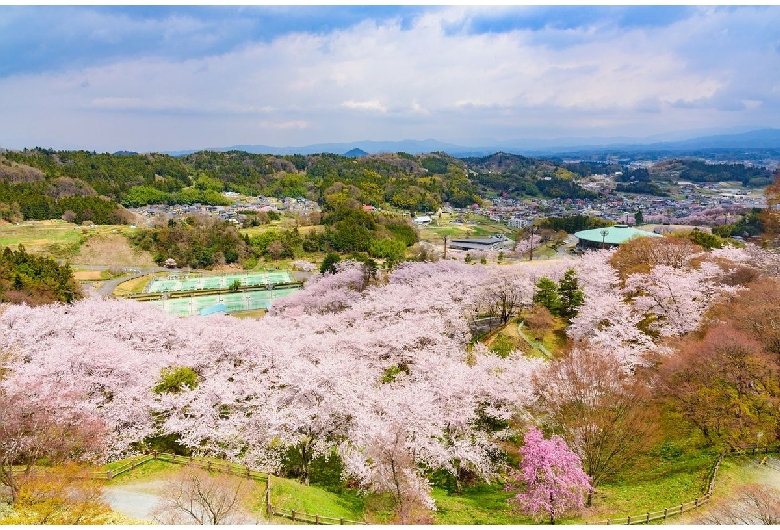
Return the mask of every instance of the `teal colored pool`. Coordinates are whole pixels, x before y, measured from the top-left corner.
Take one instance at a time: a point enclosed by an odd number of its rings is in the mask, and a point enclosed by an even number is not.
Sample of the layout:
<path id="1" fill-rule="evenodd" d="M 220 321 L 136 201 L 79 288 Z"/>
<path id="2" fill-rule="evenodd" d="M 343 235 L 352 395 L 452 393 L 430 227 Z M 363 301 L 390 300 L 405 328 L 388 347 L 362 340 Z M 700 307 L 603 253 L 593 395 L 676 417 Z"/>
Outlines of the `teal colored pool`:
<path id="1" fill-rule="evenodd" d="M 260 286 L 294 282 L 295 280 L 289 271 L 267 271 L 263 272 L 253 272 L 215 276 L 201 276 L 189 277 L 185 274 L 173 274 L 165 278 L 155 278 L 147 287 L 145 292 L 152 293 L 204 290 L 211 289 L 227 289 L 236 281 L 240 282 L 241 286 Z"/>

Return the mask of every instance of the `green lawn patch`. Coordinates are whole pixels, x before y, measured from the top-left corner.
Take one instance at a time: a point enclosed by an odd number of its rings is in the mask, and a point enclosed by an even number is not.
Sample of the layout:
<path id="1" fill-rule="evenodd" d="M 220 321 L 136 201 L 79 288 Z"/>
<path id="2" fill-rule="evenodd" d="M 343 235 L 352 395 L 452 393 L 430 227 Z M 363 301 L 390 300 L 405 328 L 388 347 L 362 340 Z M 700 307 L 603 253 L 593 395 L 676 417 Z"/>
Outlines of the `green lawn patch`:
<path id="1" fill-rule="evenodd" d="M 433 494 L 437 507 L 434 518 L 436 524 L 459 525 L 494 524 L 534 524 L 532 519 L 514 514 L 507 500 L 512 497 L 512 493 L 505 491 L 502 484 L 493 483 L 464 488 L 463 495 L 448 494 L 446 490 L 439 488 L 433 488 Z"/>
<path id="2" fill-rule="evenodd" d="M 306 513 L 336 518 L 342 518 L 359 521 L 363 520 L 364 506 L 364 498 L 349 490 L 345 490 L 338 494 L 315 485 L 306 486 L 295 480 L 277 477 L 271 477 L 271 490 L 272 502 L 274 506 L 285 511 L 293 510 Z"/>
<path id="3" fill-rule="evenodd" d="M 710 452 L 704 452 L 697 454 L 684 456 L 670 461 L 661 458 L 649 469 L 637 468 L 633 474 L 629 469 L 624 476 L 610 483 L 600 486 L 594 498 L 592 511 L 585 517 L 591 521 L 622 517 L 670 508 L 702 496 L 706 490 L 707 479 L 711 468 L 717 458 L 717 454 Z"/>

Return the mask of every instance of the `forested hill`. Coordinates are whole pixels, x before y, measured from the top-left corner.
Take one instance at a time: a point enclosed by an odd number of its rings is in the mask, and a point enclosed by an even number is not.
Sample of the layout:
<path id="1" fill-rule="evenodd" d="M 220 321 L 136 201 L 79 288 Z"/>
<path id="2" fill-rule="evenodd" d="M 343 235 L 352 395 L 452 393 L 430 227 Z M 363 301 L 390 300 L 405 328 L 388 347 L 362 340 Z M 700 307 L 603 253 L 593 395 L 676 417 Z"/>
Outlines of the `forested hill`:
<path id="1" fill-rule="evenodd" d="M 587 198 L 596 197 L 595 193 L 583 189 L 576 183 L 580 176 L 563 165 L 547 160 L 542 160 L 499 152 L 486 157 L 462 159 L 472 173 L 477 184 L 483 189 L 503 193 L 509 196 L 538 196 L 556 198 Z"/>
<path id="2" fill-rule="evenodd" d="M 478 202 L 480 196 L 586 197 L 593 195 L 577 185 L 578 176 L 557 163 L 501 153 L 482 158 L 458 159 L 443 153 L 411 155 L 405 153 L 377 154 L 356 158 L 331 154 L 273 156 L 234 151 L 226 152 L 203 151 L 180 157 L 161 154 L 141 154 L 125 152 L 113 154 L 82 151 L 57 151 L 38 149 L 0 152 L 0 215 L 7 220 L 52 218 L 67 215 L 78 222 L 89 220 L 99 223 L 122 222 L 123 213 L 119 205 L 131 207 L 154 203 L 185 204 L 225 204 L 224 190 L 253 195 L 304 197 L 323 203 L 328 195 L 343 193 L 351 199 L 376 206 L 389 206 L 417 211 L 435 210 L 446 201 L 459 208 Z"/>

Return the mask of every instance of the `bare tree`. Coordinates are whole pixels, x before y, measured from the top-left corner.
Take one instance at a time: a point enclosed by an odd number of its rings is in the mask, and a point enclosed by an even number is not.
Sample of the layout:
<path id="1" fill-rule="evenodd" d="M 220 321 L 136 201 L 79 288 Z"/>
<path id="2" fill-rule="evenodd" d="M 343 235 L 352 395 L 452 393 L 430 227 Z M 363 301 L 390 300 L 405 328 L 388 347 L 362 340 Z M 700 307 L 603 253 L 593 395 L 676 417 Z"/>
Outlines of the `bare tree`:
<path id="1" fill-rule="evenodd" d="M 647 386 L 638 376 L 625 372 L 618 361 L 609 353 L 590 347 L 581 347 L 575 349 L 566 356 L 556 360 L 534 377 L 537 416 L 542 419 L 554 433 L 559 434 L 579 456 L 594 488 L 626 468 L 636 458 L 647 451 L 657 439 L 658 427 Z M 588 506 L 592 498 L 588 495 Z"/>
<path id="2" fill-rule="evenodd" d="M 780 490 L 764 484 L 751 484 L 739 486 L 733 495 L 696 519 L 695 524 L 744 525 L 775 525 L 780 524 Z"/>
<path id="3" fill-rule="evenodd" d="M 180 472 L 166 480 L 161 493 L 159 502 L 152 512 L 154 519 L 162 524 L 191 525 L 229 525 L 246 523 L 251 520 L 247 508 L 255 485 L 247 479 L 242 479 L 221 474 L 212 475 L 194 465 L 188 465 Z"/>

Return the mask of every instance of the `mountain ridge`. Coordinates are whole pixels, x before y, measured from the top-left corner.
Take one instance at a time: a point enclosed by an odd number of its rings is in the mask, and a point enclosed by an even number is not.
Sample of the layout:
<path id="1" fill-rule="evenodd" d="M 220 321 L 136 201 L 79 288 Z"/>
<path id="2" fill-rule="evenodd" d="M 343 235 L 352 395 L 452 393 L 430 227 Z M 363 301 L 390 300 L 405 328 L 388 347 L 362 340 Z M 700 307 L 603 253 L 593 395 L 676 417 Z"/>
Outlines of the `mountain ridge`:
<path id="1" fill-rule="evenodd" d="M 244 151 L 249 153 L 281 155 L 330 153 L 345 154 L 356 149 L 371 154 L 390 152 L 405 152 L 411 154 L 422 154 L 434 152 L 443 152 L 456 157 L 482 156 L 501 151 L 520 155 L 534 155 L 581 151 L 618 150 L 681 150 L 731 148 L 780 149 L 780 129 L 765 128 L 739 133 L 708 135 L 670 141 L 658 141 L 659 134 L 643 138 L 610 137 L 595 138 L 521 139 L 491 142 L 478 146 L 468 146 L 439 141 L 431 138 L 423 140 L 406 139 L 398 141 L 385 141 L 365 140 L 350 142 L 319 143 L 302 146 L 290 146 L 280 147 L 249 144 L 163 152 L 175 156 L 181 156 L 201 151 Z"/>

